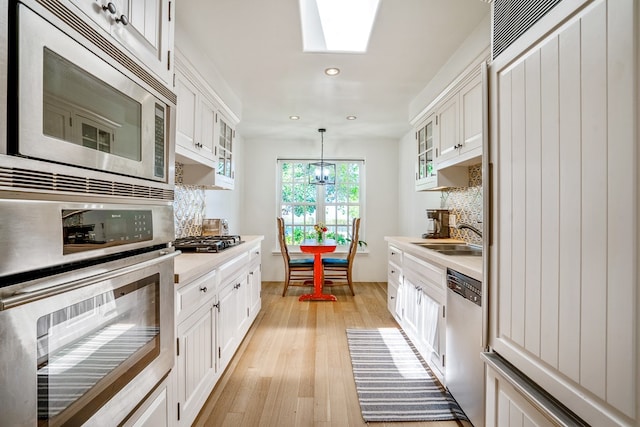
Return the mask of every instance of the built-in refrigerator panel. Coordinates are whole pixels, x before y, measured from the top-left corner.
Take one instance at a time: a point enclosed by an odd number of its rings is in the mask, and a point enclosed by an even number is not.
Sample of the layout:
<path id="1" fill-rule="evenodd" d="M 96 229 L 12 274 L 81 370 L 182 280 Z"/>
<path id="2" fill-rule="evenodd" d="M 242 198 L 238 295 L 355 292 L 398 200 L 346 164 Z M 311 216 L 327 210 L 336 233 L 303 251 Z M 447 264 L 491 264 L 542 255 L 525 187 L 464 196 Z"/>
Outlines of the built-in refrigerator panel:
<path id="1" fill-rule="evenodd" d="M 493 60 L 489 72 L 490 104 L 489 157 L 487 167 L 490 206 L 488 278 L 490 316 L 489 348 L 522 375 L 509 378 L 515 383 L 531 382 L 557 402 L 539 410 L 552 412 L 563 406 L 590 425 L 639 425 L 640 360 L 638 354 L 638 231 L 639 225 L 638 90 L 638 31 L 640 19 L 636 0 L 562 0 Z M 526 396 L 527 386 L 517 391 Z"/>

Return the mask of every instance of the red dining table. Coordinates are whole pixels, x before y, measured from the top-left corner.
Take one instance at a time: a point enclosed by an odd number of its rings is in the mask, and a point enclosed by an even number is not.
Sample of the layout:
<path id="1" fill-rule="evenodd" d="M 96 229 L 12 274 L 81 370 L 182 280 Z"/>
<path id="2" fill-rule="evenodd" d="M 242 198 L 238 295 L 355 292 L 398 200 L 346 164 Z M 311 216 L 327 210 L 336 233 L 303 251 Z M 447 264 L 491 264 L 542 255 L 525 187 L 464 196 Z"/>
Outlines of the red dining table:
<path id="1" fill-rule="evenodd" d="M 321 260 L 322 253 L 328 253 L 336 251 L 336 241 L 331 239 L 326 239 L 320 242 L 313 239 L 303 240 L 300 246 L 301 251 L 307 253 L 312 253 L 314 256 L 314 290 L 313 294 L 304 294 L 299 297 L 299 301 L 337 301 L 336 297 L 331 294 L 322 294 L 324 276 L 323 272 L 322 259 Z"/>

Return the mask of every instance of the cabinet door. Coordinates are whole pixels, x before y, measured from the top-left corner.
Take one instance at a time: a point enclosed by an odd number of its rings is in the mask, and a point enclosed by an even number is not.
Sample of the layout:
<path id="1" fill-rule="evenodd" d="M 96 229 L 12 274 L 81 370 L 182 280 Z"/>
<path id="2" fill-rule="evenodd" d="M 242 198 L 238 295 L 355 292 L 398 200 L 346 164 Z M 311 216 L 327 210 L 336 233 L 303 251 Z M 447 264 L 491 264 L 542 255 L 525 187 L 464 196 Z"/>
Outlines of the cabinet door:
<path id="1" fill-rule="evenodd" d="M 235 171 L 234 145 L 235 131 L 231 126 L 231 122 L 218 112 L 217 116 L 218 122 L 218 143 L 216 148 L 217 160 L 217 170 L 216 185 L 220 186 L 227 189 L 233 189 L 234 185 Z"/>
<path id="2" fill-rule="evenodd" d="M 420 288 L 418 298 L 418 315 L 417 334 L 419 341 L 419 346 L 422 350 L 423 356 L 430 366 L 436 368 L 439 372 L 439 377 L 442 378 L 444 371 L 444 361 L 442 356 L 445 348 L 444 311 L 443 304 L 430 297 L 425 290 L 426 289 Z"/>
<path id="3" fill-rule="evenodd" d="M 177 380 L 177 395 L 180 408 L 180 425 L 190 425 L 197 415 L 215 382 L 216 378 L 215 340 L 216 328 L 216 318 L 214 304 L 210 301 L 177 326 L 178 345 L 176 362 Z"/>
<path id="4" fill-rule="evenodd" d="M 210 159 L 214 159 L 215 135 L 215 122 L 216 108 L 208 99 L 201 95 L 199 105 L 200 109 L 199 114 L 200 148 L 199 146 L 200 154 Z"/>
<path id="5" fill-rule="evenodd" d="M 418 319 L 419 313 L 418 309 L 419 297 L 419 287 L 409 278 L 405 277 L 404 282 L 403 294 L 404 306 L 404 316 L 403 320 L 404 322 L 403 326 L 407 333 L 413 338 L 417 337 L 418 327 Z"/>
<path id="6" fill-rule="evenodd" d="M 416 185 L 419 185 L 428 181 L 435 173 L 434 163 L 436 152 L 436 148 L 435 144 L 436 140 L 436 136 L 435 115 L 432 114 L 424 121 L 419 125 L 416 131 L 417 153 Z"/>
<path id="7" fill-rule="evenodd" d="M 113 1 L 101 0 L 70 0 L 84 15 L 111 35 L 123 49 L 138 59 L 138 62 L 147 67 L 166 84 L 170 84 L 172 77 L 172 67 L 170 59 L 170 54 L 173 44 L 174 24 L 171 19 L 170 0 L 117 0 Z M 108 5 L 115 7 L 114 12 L 109 9 Z"/>
<path id="8" fill-rule="evenodd" d="M 166 83 L 170 83 L 172 76 L 170 55 L 173 43 L 173 25 L 170 8 L 171 4 L 170 0 L 116 0 L 117 8 L 117 13 L 111 16 L 111 33 L 128 51 L 136 57 Z M 128 21 L 128 25 L 123 25 L 122 14 Z"/>
<path id="9" fill-rule="evenodd" d="M 462 134 L 461 141 L 461 146 L 458 154 L 462 155 L 474 150 L 482 150 L 483 128 L 483 107 L 482 84 L 480 75 L 469 82 L 461 89 L 459 98 L 460 102 L 461 124 L 460 129 Z"/>
<path id="10" fill-rule="evenodd" d="M 238 317 L 238 292 L 236 286 L 237 282 L 233 281 L 224 286 L 219 294 L 218 332 L 217 338 L 218 352 L 218 369 L 223 371 L 236 349 Z"/>
<path id="11" fill-rule="evenodd" d="M 398 284 L 393 282 L 389 280 L 387 284 L 387 307 L 390 313 L 396 317 L 396 306 L 398 290 Z"/>
<path id="12" fill-rule="evenodd" d="M 446 160 L 457 155 L 457 147 L 460 141 L 459 134 L 459 124 L 458 120 L 459 116 L 458 107 L 459 109 L 458 98 L 455 94 L 438 109 L 438 131 L 439 141 L 438 139 L 439 150 L 437 156 L 437 163 L 441 161 Z"/>
<path id="13" fill-rule="evenodd" d="M 196 145 L 198 135 L 196 129 L 198 124 L 197 122 L 198 92 L 195 86 L 191 83 L 187 77 L 176 71 L 176 80 L 175 91 L 177 95 L 176 128 L 176 144 L 192 152 L 197 152 Z"/>
<path id="14" fill-rule="evenodd" d="M 237 342 L 239 344 L 249 327 L 250 323 L 250 292 L 248 278 L 248 274 L 244 273 L 237 281 L 237 297 L 236 301 L 237 313 L 236 336 L 238 337 Z"/>
<path id="15" fill-rule="evenodd" d="M 249 304 L 250 310 L 249 316 L 252 321 L 261 309 L 261 264 L 256 264 L 249 272 L 249 291 L 250 295 L 249 299 L 250 305 Z"/>

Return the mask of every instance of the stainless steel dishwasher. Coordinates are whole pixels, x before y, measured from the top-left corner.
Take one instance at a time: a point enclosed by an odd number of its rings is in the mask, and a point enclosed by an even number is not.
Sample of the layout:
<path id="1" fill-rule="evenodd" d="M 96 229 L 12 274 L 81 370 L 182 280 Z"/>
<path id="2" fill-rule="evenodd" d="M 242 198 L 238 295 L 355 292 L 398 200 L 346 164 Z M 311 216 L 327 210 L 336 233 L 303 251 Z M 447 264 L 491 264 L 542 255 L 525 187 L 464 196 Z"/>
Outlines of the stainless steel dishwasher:
<path id="1" fill-rule="evenodd" d="M 484 364 L 479 355 L 483 352 L 482 327 L 482 282 L 453 270 L 447 269 L 446 333 L 445 378 L 447 388 L 475 427 L 484 427 Z"/>

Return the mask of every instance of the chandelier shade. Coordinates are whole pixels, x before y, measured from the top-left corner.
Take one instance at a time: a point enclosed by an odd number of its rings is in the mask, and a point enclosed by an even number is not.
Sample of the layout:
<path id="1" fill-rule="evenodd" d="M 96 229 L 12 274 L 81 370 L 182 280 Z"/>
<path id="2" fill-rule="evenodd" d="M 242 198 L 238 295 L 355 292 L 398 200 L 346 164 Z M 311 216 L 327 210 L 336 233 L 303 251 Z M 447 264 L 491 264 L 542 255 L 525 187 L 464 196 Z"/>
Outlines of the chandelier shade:
<path id="1" fill-rule="evenodd" d="M 308 172 L 309 184 L 318 185 L 335 185 L 336 171 L 336 164 L 324 161 L 323 152 L 323 136 L 327 129 L 321 128 L 317 130 L 321 135 L 321 152 L 320 161 L 318 162 L 309 163 L 308 168 Z"/>

